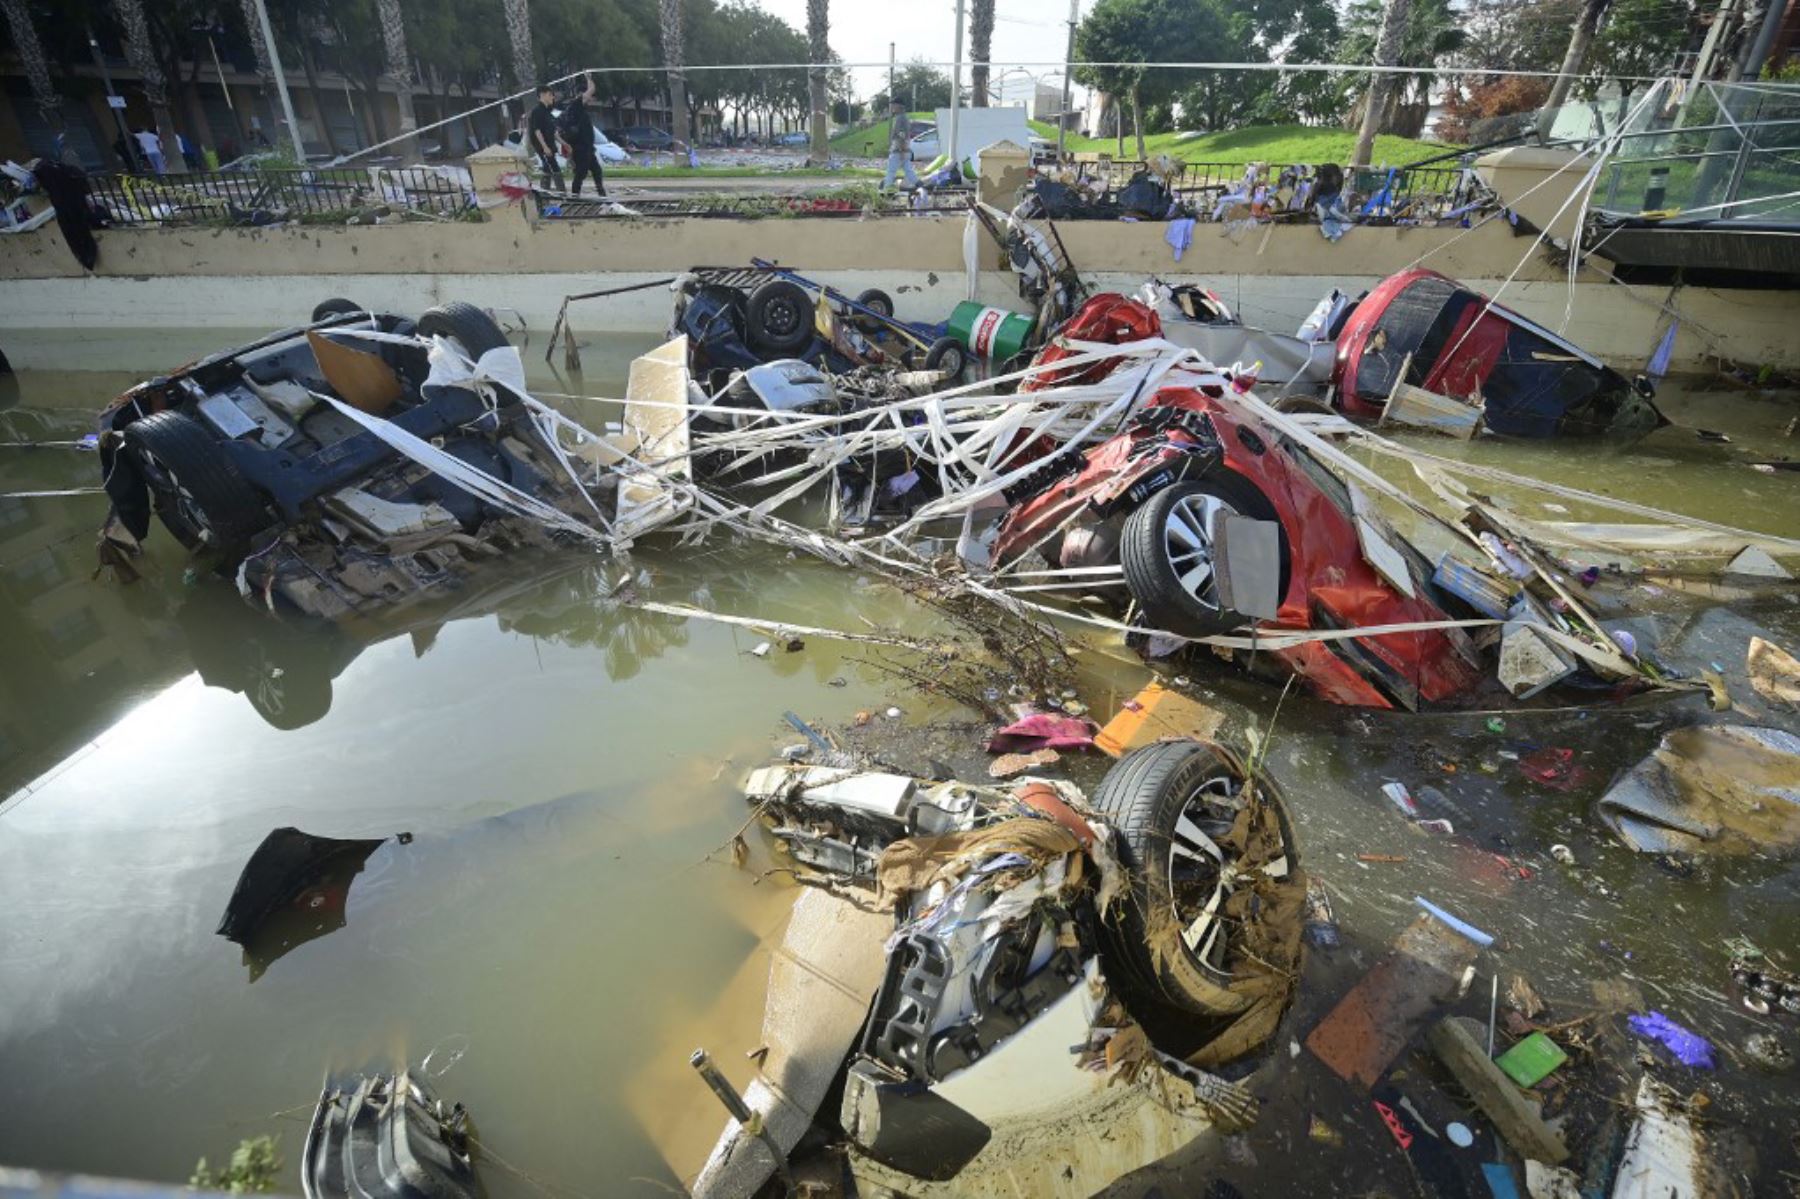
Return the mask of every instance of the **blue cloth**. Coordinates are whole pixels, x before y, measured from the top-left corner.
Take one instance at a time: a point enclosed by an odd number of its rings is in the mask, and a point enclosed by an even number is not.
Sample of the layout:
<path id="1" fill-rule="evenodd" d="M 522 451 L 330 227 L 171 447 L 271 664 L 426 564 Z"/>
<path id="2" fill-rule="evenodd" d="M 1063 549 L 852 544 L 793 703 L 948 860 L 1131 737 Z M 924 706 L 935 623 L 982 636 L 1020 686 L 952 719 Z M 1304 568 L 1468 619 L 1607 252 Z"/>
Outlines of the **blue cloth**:
<path id="1" fill-rule="evenodd" d="M 1180 262 L 1185 252 L 1191 244 L 1196 221 L 1191 218 L 1182 218 L 1169 222 L 1164 239 L 1172 246 L 1174 261 Z"/>
<path id="2" fill-rule="evenodd" d="M 1678 329 L 1678 321 L 1672 321 L 1664 333 L 1648 364 L 1646 372 L 1651 378 L 1660 379 L 1665 376 L 1670 366 Z"/>

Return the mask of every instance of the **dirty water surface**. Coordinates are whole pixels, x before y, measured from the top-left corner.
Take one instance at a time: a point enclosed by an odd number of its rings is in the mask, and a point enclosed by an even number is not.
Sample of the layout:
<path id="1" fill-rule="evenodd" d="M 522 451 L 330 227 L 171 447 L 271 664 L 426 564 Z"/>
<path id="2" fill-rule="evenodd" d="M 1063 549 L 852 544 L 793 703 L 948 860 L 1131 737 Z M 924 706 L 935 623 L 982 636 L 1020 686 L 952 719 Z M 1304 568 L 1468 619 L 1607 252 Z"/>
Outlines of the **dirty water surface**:
<path id="1" fill-rule="evenodd" d="M 573 555 L 511 562 L 447 602 L 368 627 L 324 633 L 274 623 L 240 602 L 227 581 L 195 576 L 159 527 L 135 587 L 93 579 L 92 535 L 105 513 L 92 455 L 61 445 L 89 431 L 96 408 L 127 384 L 238 339 L 230 330 L 101 338 L 81 371 L 23 373 L 0 400 L 0 607 L 0 889 L 0 1164 L 184 1183 L 200 1156 L 221 1161 L 242 1138 L 278 1133 L 291 1193 L 309 1110 L 327 1073 L 423 1062 L 438 1092 L 473 1111 L 490 1195 L 663 1194 L 676 1180 L 662 1154 L 673 1139 L 709 1141 L 724 1118 L 685 1063 L 704 1044 L 741 1084 L 756 1012 L 719 1013 L 719 1001 L 793 896 L 789 887 L 735 868 L 728 845 L 745 821 L 741 777 L 797 737 L 781 718 L 790 709 L 825 727 L 854 726 L 891 756 L 984 769 L 975 714 L 904 688 L 867 647 L 810 638 L 798 652 L 755 656 L 756 632 L 624 608 L 612 594 L 625 577 L 646 597 L 827 628 L 941 631 L 934 616 L 888 586 L 756 545 L 642 546 L 626 564 Z M 1593 817 L 1593 800 L 1673 727 L 1716 720 L 1702 696 L 1528 713 L 1411 716 L 1330 707 L 1242 677 L 1193 661 L 1161 672 L 1226 713 L 1225 740 L 1272 728 L 1268 761 L 1290 797 L 1304 863 L 1332 897 L 1341 944 L 1310 950 L 1296 1005 L 1252 1084 L 1265 1109 L 1248 1134 L 1203 1140 L 1115 1185 L 1114 1194 L 1200 1194 L 1217 1178 L 1251 1195 L 1447 1194 L 1419 1177 L 1363 1094 L 1291 1048 L 1383 954 L 1424 895 L 1499 938 L 1455 1011 L 1487 1021 L 1490 979 L 1529 978 L 1554 1024 L 1593 1014 L 1621 991 L 1712 1039 L 1721 1051 L 1713 1072 L 1653 1059 L 1647 1070 L 1685 1095 L 1699 1091 L 1739 1194 L 1790 1194 L 1799 1175 L 1800 1073 L 1761 1073 L 1740 1051 L 1749 1034 L 1770 1030 L 1800 1052 L 1795 1024 L 1748 1014 L 1730 992 L 1725 941 L 1745 935 L 1787 968 L 1800 967 L 1800 866 L 1752 855 L 1674 866 L 1625 851 Z M 1790 455 L 1795 398 L 1667 387 L 1663 406 L 1675 420 L 1728 434 L 1729 444 L 1670 429 L 1629 450 L 1405 439 L 1418 447 L 1772 533 L 1800 529 L 1800 477 L 1745 465 Z M 270 832 L 287 826 L 323 837 L 382 839 L 363 861 L 322 884 L 309 915 L 250 952 L 214 933 L 245 864 Z M 1800 650 L 1800 606 L 1791 587 L 1706 604 L 1689 597 L 1646 623 L 1666 658 L 1693 672 L 1718 667 L 1745 720 L 1800 728 L 1754 696 L 1743 670 L 1750 635 Z M 1639 1043 L 1605 1012 L 1576 1031 L 1601 1059 L 1567 1066 L 1572 1135 L 1594 1109 L 1628 1101 Z M 1458 1119 L 1476 1131 L 1472 1154 L 1495 1161 L 1492 1129 L 1417 1052 L 1400 1057 L 1396 1080 L 1434 1127 Z M 559 379 L 526 347 L 533 384 L 545 390 L 620 395 L 629 359 L 652 339 L 610 337 L 585 346 L 586 376 Z M 1081 698 L 1102 718 L 1150 677 L 1121 647 L 1095 641 L 1081 652 Z M 1452 822 L 1452 836 L 1423 832 L 1381 795 L 1386 781 L 1402 781 Z M 1571 749 L 1576 769 L 1555 788 L 1526 777 L 1519 761 L 1545 749 Z M 1102 764 L 1074 759 L 1070 774 L 1091 786 Z"/>

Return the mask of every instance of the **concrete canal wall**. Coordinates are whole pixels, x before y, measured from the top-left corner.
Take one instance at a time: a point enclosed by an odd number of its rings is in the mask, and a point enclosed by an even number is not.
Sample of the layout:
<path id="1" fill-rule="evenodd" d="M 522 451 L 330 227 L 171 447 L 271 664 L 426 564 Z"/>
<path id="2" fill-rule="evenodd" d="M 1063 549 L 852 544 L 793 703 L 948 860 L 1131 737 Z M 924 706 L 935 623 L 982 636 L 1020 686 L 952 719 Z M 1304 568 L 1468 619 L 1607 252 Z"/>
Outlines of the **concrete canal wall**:
<path id="1" fill-rule="evenodd" d="M 6 331 L 128 328 L 275 327 L 304 319 L 317 300 L 342 294 L 374 308 L 416 313 L 436 302 L 462 298 L 493 309 L 515 309 L 532 331 L 548 332 L 564 295 L 671 276 L 690 266 L 746 264 L 752 255 L 778 261 L 851 293 L 875 285 L 892 293 L 902 316 L 939 320 L 966 294 L 963 215 L 841 218 L 535 220 L 518 205 L 491 210 L 487 222 L 257 229 L 124 228 L 99 231 L 99 268 L 84 273 L 53 226 L 0 238 L 0 341 L 19 368 L 75 365 L 31 360 L 55 343 Z M 1677 369 L 1704 369 L 1716 353 L 1743 362 L 1800 369 L 1800 292 L 1623 286 L 1591 266 L 1571 288 L 1565 271 L 1502 220 L 1474 228 L 1357 228 L 1333 245 L 1313 226 L 1197 226 L 1191 246 L 1177 264 L 1161 223 L 1067 222 L 1058 226 L 1074 264 L 1101 287 L 1134 290 L 1148 277 L 1201 283 L 1218 291 L 1248 323 L 1290 332 L 1332 286 L 1356 293 L 1417 262 L 1492 294 L 1505 284 L 1503 302 L 1625 368 L 1640 368 L 1657 340 L 1667 303 L 1684 317 L 1675 357 Z M 667 326 L 669 295 L 656 289 L 576 304 L 570 312 L 577 331 L 660 332 Z M 1016 291 L 990 240 L 981 235 L 978 297 L 993 304 L 1017 303 Z"/>

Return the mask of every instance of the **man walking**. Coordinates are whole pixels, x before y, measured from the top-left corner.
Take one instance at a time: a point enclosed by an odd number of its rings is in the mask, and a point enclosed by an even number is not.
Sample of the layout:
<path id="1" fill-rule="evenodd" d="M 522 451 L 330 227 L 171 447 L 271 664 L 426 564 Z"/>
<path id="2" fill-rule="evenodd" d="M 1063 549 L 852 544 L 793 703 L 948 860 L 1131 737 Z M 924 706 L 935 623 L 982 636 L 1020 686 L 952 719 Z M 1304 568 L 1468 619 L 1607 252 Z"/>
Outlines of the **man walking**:
<path id="1" fill-rule="evenodd" d="M 563 191 L 565 185 L 556 156 L 556 122 L 552 106 L 555 96 L 554 88 L 546 82 L 538 90 L 538 103 L 529 114 L 526 129 L 528 151 L 538 158 L 545 186 L 559 192 Z"/>
<path id="2" fill-rule="evenodd" d="M 140 128 L 134 133 L 141 153 L 155 174 L 159 176 L 166 174 L 166 162 L 164 157 L 161 139 L 155 131 L 149 128 Z"/>
<path id="3" fill-rule="evenodd" d="M 584 77 L 584 90 L 578 95 L 570 98 L 563 110 L 560 120 L 560 133 L 570 149 L 572 195 L 579 196 L 584 180 L 591 172 L 597 195 L 605 197 L 603 177 L 596 153 L 592 118 L 585 106 L 595 98 L 596 90 L 591 78 Z"/>
<path id="4" fill-rule="evenodd" d="M 892 188 L 898 175 L 903 171 L 907 186 L 916 189 L 920 183 L 911 161 L 911 123 L 904 105 L 896 100 L 890 103 L 890 125 L 889 150 L 886 171 L 881 189 L 885 191 Z"/>

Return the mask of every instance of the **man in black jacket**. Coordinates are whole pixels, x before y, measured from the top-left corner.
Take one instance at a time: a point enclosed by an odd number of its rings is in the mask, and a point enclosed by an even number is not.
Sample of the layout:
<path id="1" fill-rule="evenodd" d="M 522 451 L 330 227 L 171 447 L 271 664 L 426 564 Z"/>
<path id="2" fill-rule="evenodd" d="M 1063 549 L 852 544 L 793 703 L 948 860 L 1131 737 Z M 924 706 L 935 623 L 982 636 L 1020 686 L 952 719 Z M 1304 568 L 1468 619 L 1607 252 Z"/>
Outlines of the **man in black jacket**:
<path id="1" fill-rule="evenodd" d="M 596 153 L 593 124 L 586 105 L 596 97 L 596 87 L 590 78 L 584 78 L 585 89 L 578 95 L 571 97 L 563 109 L 559 123 L 561 135 L 570 148 L 572 180 L 571 194 L 579 196 L 584 180 L 590 173 L 593 177 L 597 194 L 602 197 L 606 196 L 601 168 Z"/>
<path id="2" fill-rule="evenodd" d="M 527 152 L 537 157 L 544 177 L 544 185 L 560 193 L 564 188 L 564 183 L 557 159 L 556 148 L 557 133 L 555 115 L 552 107 L 556 90 L 546 82 L 538 90 L 538 103 L 529 113 L 526 129 Z"/>

